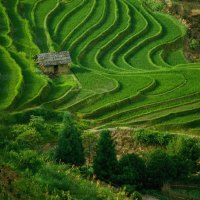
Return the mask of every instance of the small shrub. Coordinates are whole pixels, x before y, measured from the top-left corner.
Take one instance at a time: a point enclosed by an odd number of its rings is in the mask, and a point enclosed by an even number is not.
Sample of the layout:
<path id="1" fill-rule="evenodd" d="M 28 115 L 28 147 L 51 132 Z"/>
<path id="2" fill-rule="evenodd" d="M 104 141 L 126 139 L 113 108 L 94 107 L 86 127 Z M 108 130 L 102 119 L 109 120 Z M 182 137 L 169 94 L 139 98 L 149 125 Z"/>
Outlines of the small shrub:
<path id="1" fill-rule="evenodd" d="M 55 140 L 59 132 L 60 128 L 60 123 L 52 122 L 50 123 L 46 122 L 44 118 L 40 116 L 31 115 L 30 118 L 30 123 L 29 121 L 28 126 L 32 127 L 38 131 L 40 133 L 42 142 L 50 141 L 51 139 Z"/>
<path id="2" fill-rule="evenodd" d="M 34 148 L 39 143 L 41 138 L 40 139 L 40 134 L 33 128 L 29 128 L 29 129 L 20 134 L 16 137 L 15 141 L 18 145 L 19 147 L 23 147 Z"/>
<path id="3" fill-rule="evenodd" d="M 180 137 L 176 139 L 172 141 L 171 141 L 167 147 L 167 152 L 171 155 L 176 155 L 181 156 L 186 159 L 189 159 L 195 162 L 200 158 L 200 144 L 196 139 L 190 138 L 186 138 Z"/>
<path id="4" fill-rule="evenodd" d="M 172 159 L 168 154 L 161 150 L 156 150 L 150 154 L 147 160 L 147 164 L 146 162 L 147 168 L 147 176 L 148 182 L 151 186 L 156 187 L 160 187 L 166 182 L 173 179 L 175 177 L 176 171 L 175 165 Z"/>
<path id="5" fill-rule="evenodd" d="M 139 143 L 141 143 L 147 145 L 155 145 L 164 146 L 168 145 L 168 143 L 176 137 L 174 134 L 158 132 L 159 131 L 152 131 L 141 129 L 137 130 L 135 130 L 133 134 L 134 140 Z"/>
<path id="6" fill-rule="evenodd" d="M 200 41 L 195 39 L 192 39 L 190 43 L 190 48 L 193 50 L 195 50 L 199 48 L 200 46 Z"/>
<path id="7" fill-rule="evenodd" d="M 41 132 L 44 131 L 45 127 L 46 129 L 46 124 L 44 118 L 40 116 L 31 115 L 30 117 L 29 126 L 34 127 L 37 131 Z"/>
<path id="8" fill-rule="evenodd" d="M 94 173 L 93 167 L 89 166 L 91 167 L 87 166 L 81 166 L 83 167 L 79 167 L 81 168 L 79 169 L 81 174 L 85 177 L 91 177 L 95 174 Z"/>
<path id="9" fill-rule="evenodd" d="M 175 179 L 178 180 L 185 178 L 191 173 L 192 173 L 194 169 L 194 165 L 193 161 L 189 159 L 185 159 L 185 158 L 181 156 L 175 155 L 176 156 L 172 156 L 172 159 L 175 165 L 176 171 L 175 175 Z"/>
<path id="10" fill-rule="evenodd" d="M 141 158 L 134 154 L 127 154 L 120 159 L 119 164 L 119 171 L 120 169 L 119 177 L 119 181 L 120 185 L 133 185 L 137 187 L 141 187 L 142 183 L 145 181 L 146 173 L 146 169 L 144 161 Z"/>
<path id="11" fill-rule="evenodd" d="M 198 161 L 200 158 L 200 144 L 196 139 L 190 138 L 188 139 L 181 137 L 177 139 L 170 142 L 168 146 L 167 147 L 167 151 L 174 159 L 174 163 L 176 164 L 177 172 L 176 176 L 179 178 L 185 177 L 191 173 L 194 173 L 198 171 Z"/>
<path id="12" fill-rule="evenodd" d="M 11 151 L 9 155 L 11 159 L 19 169 L 24 170 L 28 169 L 35 173 L 35 172 L 39 170 L 43 164 L 43 162 L 42 160 L 36 151 L 30 150 L 23 150 L 18 153 L 13 151 Z"/>
<path id="13" fill-rule="evenodd" d="M 14 190 L 12 192 L 12 196 L 16 197 L 14 199 L 26 200 L 29 199 L 46 199 L 47 193 L 46 188 L 42 188 L 44 187 L 38 183 L 30 178 L 21 178 L 17 180 L 16 180 L 13 186 L 14 188 Z"/>

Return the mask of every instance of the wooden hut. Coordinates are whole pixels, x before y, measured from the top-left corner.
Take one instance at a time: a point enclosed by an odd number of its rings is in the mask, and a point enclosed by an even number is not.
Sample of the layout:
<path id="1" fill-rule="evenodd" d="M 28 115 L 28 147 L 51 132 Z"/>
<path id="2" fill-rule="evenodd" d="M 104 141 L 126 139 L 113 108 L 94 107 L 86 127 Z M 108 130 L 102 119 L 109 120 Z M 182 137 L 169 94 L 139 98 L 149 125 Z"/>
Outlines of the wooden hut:
<path id="1" fill-rule="evenodd" d="M 192 9 L 190 15 L 193 16 L 199 16 L 200 14 L 200 9 Z"/>
<path id="2" fill-rule="evenodd" d="M 36 63 L 40 66 L 43 72 L 48 75 L 57 75 L 67 73 L 69 72 L 69 63 L 71 63 L 71 60 L 69 52 L 65 51 L 60 52 L 44 53 L 37 55 L 36 59 Z"/>

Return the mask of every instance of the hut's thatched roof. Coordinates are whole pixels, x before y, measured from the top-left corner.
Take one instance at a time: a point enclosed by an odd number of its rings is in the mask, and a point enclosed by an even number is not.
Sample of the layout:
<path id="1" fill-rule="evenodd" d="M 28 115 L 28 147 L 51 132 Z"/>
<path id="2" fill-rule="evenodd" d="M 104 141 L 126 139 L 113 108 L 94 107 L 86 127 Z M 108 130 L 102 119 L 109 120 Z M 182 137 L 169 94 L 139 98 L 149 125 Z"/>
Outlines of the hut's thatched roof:
<path id="1" fill-rule="evenodd" d="M 48 66 L 59 65 L 66 64 L 71 62 L 71 60 L 69 52 L 65 51 L 60 52 L 44 53 L 37 55 L 37 58 L 36 63 L 37 63 L 41 66 Z"/>

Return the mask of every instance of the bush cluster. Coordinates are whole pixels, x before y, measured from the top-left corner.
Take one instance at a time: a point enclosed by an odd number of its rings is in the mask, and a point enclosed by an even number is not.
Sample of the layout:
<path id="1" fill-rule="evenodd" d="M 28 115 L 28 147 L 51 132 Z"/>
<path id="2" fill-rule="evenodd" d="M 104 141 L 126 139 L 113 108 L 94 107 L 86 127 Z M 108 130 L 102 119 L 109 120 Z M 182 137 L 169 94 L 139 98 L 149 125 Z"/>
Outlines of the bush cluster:
<path id="1" fill-rule="evenodd" d="M 137 129 L 139 130 L 135 130 L 133 134 L 133 137 L 136 142 L 141 143 L 147 145 L 155 145 L 164 146 L 168 145 L 170 141 L 174 140 L 176 137 L 176 135 L 174 134 L 165 133 L 157 131 L 147 130 L 141 129 Z"/>
<path id="2" fill-rule="evenodd" d="M 114 143 L 111 138 L 109 131 L 102 131 L 97 147 L 97 152 L 96 156 L 94 160 L 94 172 L 98 178 L 104 181 L 110 182 L 119 186 L 126 186 L 127 190 L 132 193 L 135 190 L 144 187 L 160 188 L 164 183 L 176 180 L 180 180 L 197 171 L 197 164 L 200 157 L 200 147 L 199 143 L 194 139 L 175 138 L 173 135 L 168 137 L 163 136 L 160 141 L 154 138 L 160 138 L 158 136 L 153 137 L 152 133 L 146 134 L 143 138 L 142 136 L 142 141 L 148 142 L 152 142 L 156 144 L 166 144 L 166 150 L 160 149 L 155 150 L 144 157 L 141 157 L 135 154 L 129 154 L 125 155 L 118 161 L 117 161 Z M 142 135 L 140 131 L 139 136 Z M 139 138 L 141 141 L 141 137 L 136 137 Z"/>
<path id="3" fill-rule="evenodd" d="M 42 160 L 41 156 L 39 156 L 38 152 L 33 150 L 23 150 L 19 152 L 11 151 L 9 152 L 9 156 L 11 160 L 15 163 L 15 165 L 18 169 L 31 171 L 31 172 L 35 173 L 36 172 L 40 169 L 43 164 L 43 160 Z"/>
<path id="4" fill-rule="evenodd" d="M 198 140 L 191 138 L 177 137 L 173 134 L 163 134 L 158 132 L 152 131 L 137 130 L 134 134 L 134 138 L 138 142 L 144 143 L 148 145 L 157 145 L 161 147 L 165 147 L 165 149 L 159 149 L 142 156 L 135 154 L 127 154 L 118 159 L 115 148 L 115 144 L 109 131 L 107 130 L 102 131 L 99 139 L 98 139 L 89 133 L 82 134 L 72 116 L 68 113 L 64 113 L 63 120 L 54 156 L 56 161 L 66 163 L 72 165 L 81 166 L 80 171 L 87 176 L 91 176 L 95 174 L 97 178 L 105 182 L 121 187 L 125 187 L 129 193 L 133 193 L 137 196 L 136 190 L 147 187 L 160 188 L 164 183 L 176 180 L 181 180 L 186 178 L 192 173 L 198 172 L 198 161 L 200 157 L 200 146 Z M 0 136 L 3 140 L 0 142 L 1 147 L 5 147 L 11 137 L 12 139 L 11 145 L 6 158 L 12 160 L 11 164 L 17 169 L 36 174 L 41 173 L 44 168 L 44 160 L 34 148 L 41 142 L 42 135 L 48 135 L 47 132 L 51 132 L 43 117 L 31 115 L 28 124 L 14 125 L 9 132 L 6 137 L 1 133 Z M 93 159 L 93 168 L 84 166 L 85 162 L 85 153 L 87 153 L 90 158 L 89 165 Z M 63 183 L 59 186 L 59 182 L 55 182 L 51 181 L 52 186 L 59 187 L 65 187 Z M 5 127 L 1 126 L 0 131 L 6 131 Z M 83 144 L 88 147 L 87 151 L 84 151 Z M 68 184 L 64 190 L 70 186 Z M 56 172 L 56 176 L 60 176 Z"/>
<path id="5" fill-rule="evenodd" d="M 124 155 L 118 160 L 116 155 L 115 144 L 108 130 L 101 131 L 101 134 L 96 146 L 89 145 L 90 149 L 94 157 L 93 162 L 93 170 L 97 178 L 105 182 L 120 186 L 125 186 L 127 191 L 131 193 L 138 189 L 146 187 L 160 188 L 164 183 L 175 180 L 180 180 L 187 177 L 192 173 L 197 171 L 197 165 L 200 155 L 199 142 L 194 139 L 180 137 L 176 137 L 175 134 L 162 134 L 158 132 L 139 130 L 135 132 L 134 136 L 137 141 L 147 144 L 163 146 L 167 149 L 159 149 L 145 155 L 145 157 L 141 157 L 135 154 L 130 154 Z M 56 159 L 68 163 L 80 166 L 84 164 L 85 159 L 84 158 L 82 143 L 82 139 L 87 141 L 88 139 L 94 141 L 90 134 L 83 135 L 81 137 L 76 125 L 69 114 L 66 114 L 63 121 L 64 126 L 61 133 L 56 152 Z M 93 172 L 91 168 L 83 167 L 81 168 L 81 172 L 90 176 Z"/>
<path id="6" fill-rule="evenodd" d="M 190 49 L 195 50 L 199 49 L 200 47 L 200 41 L 196 39 L 192 39 L 190 42 Z"/>

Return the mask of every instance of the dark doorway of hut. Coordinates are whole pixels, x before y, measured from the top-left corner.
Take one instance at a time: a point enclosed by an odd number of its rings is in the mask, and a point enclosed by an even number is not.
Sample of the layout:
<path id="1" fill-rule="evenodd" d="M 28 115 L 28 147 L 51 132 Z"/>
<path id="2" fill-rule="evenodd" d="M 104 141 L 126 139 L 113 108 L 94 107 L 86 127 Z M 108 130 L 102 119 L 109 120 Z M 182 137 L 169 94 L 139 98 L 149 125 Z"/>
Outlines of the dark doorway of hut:
<path id="1" fill-rule="evenodd" d="M 54 65 L 54 75 L 57 75 L 59 71 L 58 65 Z"/>

